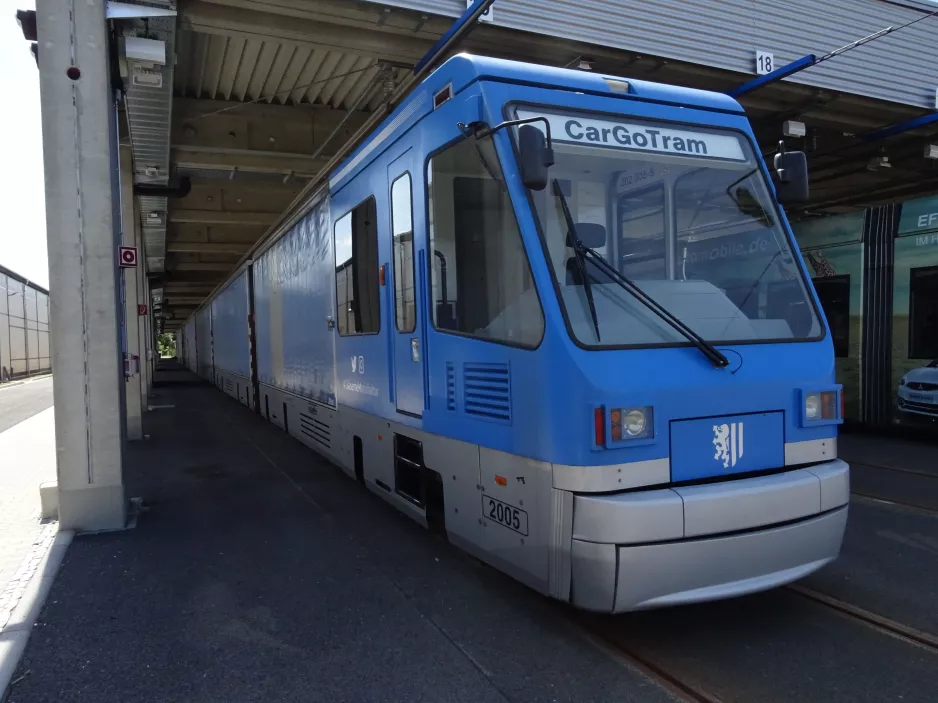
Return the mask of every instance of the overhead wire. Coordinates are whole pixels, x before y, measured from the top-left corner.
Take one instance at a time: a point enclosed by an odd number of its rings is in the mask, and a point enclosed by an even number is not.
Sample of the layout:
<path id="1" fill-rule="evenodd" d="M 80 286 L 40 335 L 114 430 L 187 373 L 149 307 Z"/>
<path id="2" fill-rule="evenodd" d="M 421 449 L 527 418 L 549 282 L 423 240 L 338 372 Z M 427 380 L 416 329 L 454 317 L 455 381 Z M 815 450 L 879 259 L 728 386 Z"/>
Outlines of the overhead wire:
<path id="1" fill-rule="evenodd" d="M 319 146 L 310 158 L 314 160 L 319 158 L 326 147 L 341 130 L 352 115 L 358 110 L 361 105 L 379 83 L 387 78 L 389 74 L 393 74 L 394 69 L 388 65 L 384 65 L 373 77 L 365 89 L 356 100 L 333 130 Z M 377 62 L 374 66 L 381 66 Z"/>
<path id="2" fill-rule="evenodd" d="M 382 62 L 377 61 L 365 67 L 330 76 L 312 81 L 306 84 L 298 85 L 253 99 L 248 101 L 239 102 L 214 111 L 201 114 L 186 119 L 183 123 L 189 123 L 201 119 L 219 114 L 245 106 L 273 98 L 278 96 L 292 93 L 298 90 L 308 89 L 316 85 L 343 78 L 375 69 L 380 69 Z M 367 93 L 373 86 L 370 85 L 366 90 Z"/>
<path id="3" fill-rule="evenodd" d="M 920 16 L 901 25 L 888 27 L 834 50 L 816 59 L 811 65 L 814 66 L 866 44 L 913 25 L 924 20 L 938 15 L 938 9 Z"/>

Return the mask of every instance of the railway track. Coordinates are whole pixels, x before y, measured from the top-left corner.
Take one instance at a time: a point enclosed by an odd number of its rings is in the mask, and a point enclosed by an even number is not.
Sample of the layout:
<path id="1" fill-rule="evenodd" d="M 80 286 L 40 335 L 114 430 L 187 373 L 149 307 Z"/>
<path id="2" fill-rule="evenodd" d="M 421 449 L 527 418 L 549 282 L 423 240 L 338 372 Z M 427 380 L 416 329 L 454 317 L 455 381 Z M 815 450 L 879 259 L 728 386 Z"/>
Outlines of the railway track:
<path id="1" fill-rule="evenodd" d="M 889 466 L 878 464 L 873 464 L 865 462 L 850 462 L 851 467 L 856 466 L 862 466 L 862 467 L 889 471 L 906 474 L 926 477 L 927 478 L 938 479 L 938 473 L 931 472 L 901 467 Z M 938 454 L 938 449 L 935 453 Z"/>
<path id="2" fill-rule="evenodd" d="M 796 584 L 791 584 L 786 589 L 806 599 L 835 611 L 849 619 L 884 634 L 889 635 L 932 652 L 938 655 L 938 637 L 929 633 L 921 631 L 815 590 Z"/>
<path id="3" fill-rule="evenodd" d="M 723 703 L 720 697 L 701 688 L 687 678 L 660 664 L 635 647 L 624 644 L 612 635 L 606 632 L 603 624 L 577 614 L 572 616 L 575 625 L 593 645 L 619 661 L 640 672 L 679 700 L 688 703 Z M 847 620 L 929 652 L 938 655 L 938 636 L 917 629 L 799 584 L 793 584 L 782 588 L 806 600 L 832 611 Z"/>
<path id="4" fill-rule="evenodd" d="M 898 506 L 923 511 L 931 515 L 938 515 L 938 508 L 935 504 L 929 505 L 884 496 L 853 489 L 851 493 L 856 496 L 879 503 Z M 928 479 L 938 479 L 938 473 L 908 468 L 861 462 L 851 463 L 852 468 L 869 469 L 890 472 L 901 475 L 921 477 Z M 935 486 L 938 488 L 938 484 L 927 484 Z"/>
<path id="5" fill-rule="evenodd" d="M 600 626 L 588 624 L 579 619 L 575 624 L 594 645 L 612 657 L 639 671 L 667 691 L 677 699 L 686 703 L 722 703 L 722 699 L 701 689 L 678 675 L 669 671 L 635 649 L 622 644 L 600 630 Z"/>
<path id="6" fill-rule="evenodd" d="M 889 505 L 893 505 L 908 508 L 927 513 L 930 515 L 938 516 L 938 510 L 934 507 L 892 499 L 857 491 L 851 491 L 852 495 L 874 502 Z"/>

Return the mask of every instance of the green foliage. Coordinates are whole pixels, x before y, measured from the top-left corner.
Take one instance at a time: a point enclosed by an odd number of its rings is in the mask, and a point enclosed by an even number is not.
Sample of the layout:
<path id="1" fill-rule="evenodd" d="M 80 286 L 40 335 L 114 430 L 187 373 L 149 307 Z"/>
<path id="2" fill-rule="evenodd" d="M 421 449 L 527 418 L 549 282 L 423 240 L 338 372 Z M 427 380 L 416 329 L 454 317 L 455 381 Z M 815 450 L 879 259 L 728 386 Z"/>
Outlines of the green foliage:
<path id="1" fill-rule="evenodd" d="M 174 357 L 176 354 L 176 346 L 175 335 L 172 333 L 162 333 L 158 335 L 158 348 L 161 357 Z"/>

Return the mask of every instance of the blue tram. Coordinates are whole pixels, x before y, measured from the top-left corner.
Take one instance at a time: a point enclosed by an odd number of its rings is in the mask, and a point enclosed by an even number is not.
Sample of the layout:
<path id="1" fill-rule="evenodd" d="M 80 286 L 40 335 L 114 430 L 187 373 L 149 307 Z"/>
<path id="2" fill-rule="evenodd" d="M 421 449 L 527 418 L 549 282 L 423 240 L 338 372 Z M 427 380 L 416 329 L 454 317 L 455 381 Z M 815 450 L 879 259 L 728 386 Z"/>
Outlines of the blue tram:
<path id="1" fill-rule="evenodd" d="M 763 590 L 801 578 L 838 557 L 847 518 L 849 467 L 837 457 L 837 426 L 843 418 L 830 333 L 779 202 L 806 197 L 804 154 L 780 152 L 771 165 L 763 161 L 742 107 L 725 95 L 574 71 L 458 54 L 432 73 L 330 176 L 317 195 L 188 321 L 181 333 L 182 355 L 189 367 L 323 455 L 416 521 L 542 593 L 592 611 L 619 612 L 722 598 Z"/>

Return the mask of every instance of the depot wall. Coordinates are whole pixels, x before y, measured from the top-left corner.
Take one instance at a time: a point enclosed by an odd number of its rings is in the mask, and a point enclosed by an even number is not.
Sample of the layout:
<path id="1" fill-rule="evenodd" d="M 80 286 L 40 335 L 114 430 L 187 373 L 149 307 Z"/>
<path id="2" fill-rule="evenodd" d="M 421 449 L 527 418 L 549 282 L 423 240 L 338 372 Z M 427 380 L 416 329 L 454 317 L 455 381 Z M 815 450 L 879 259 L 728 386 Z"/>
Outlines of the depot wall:
<path id="1" fill-rule="evenodd" d="M 810 54 L 822 55 L 889 26 L 903 24 L 935 9 L 935 5 L 919 0 L 888 2 L 881 0 L 709 0 L 646 0 L 628 3 L 603 0 L 496 0 L 491 18 L 496 26 L 593 44 L 753 75 L 757 49 L 773 54 L 776 67 Z M 937 20 L 930 19 L 789 78 L 793 82 L 933 109 L 938 85 L 938 43 L 933 40 Z M 380 4 L 455 17 L 466 10 L 466 0 L 368 0 Z"/>

